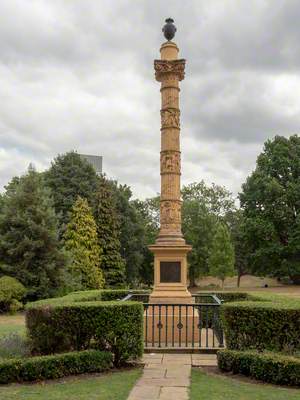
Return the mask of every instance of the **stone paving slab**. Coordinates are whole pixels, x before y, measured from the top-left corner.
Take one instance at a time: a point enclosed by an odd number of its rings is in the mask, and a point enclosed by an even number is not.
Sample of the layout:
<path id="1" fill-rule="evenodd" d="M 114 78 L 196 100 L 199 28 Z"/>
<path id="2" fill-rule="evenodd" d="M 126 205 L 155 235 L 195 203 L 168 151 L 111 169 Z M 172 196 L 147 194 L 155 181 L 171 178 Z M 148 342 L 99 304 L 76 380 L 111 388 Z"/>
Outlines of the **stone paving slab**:
<path id="1" fill-rule="evenodd" d="M 196 354 L 192 354 L 192 360 L 201 359 L 215 359 L 217 358 L 216 354 L 205 354 L 200 353 Z"/>
<path id="2" fill-rule="evenodd" d="M 167 369 L 165 368 L 156 368 L 158 369 L 152 368 L 145 368 L 143 372 L 143 377 L 146 378 L 162 378 L 166 377 L 167 371 Z"/>
<path id="3" fill-rule="evenodd" d="M 145 378 L 143 375 L 142 378 L 138 381 L 137 386 L 149 386 L 170 387 L 188 387 L 189 385 L 189 377 L 184 378 L 177 376 L 179 377 L 169 378 Z"/>
<path id="4" fill-rule="evenodd" d="M 192 366 L 196 367 L 205 366 L 217 366 L 217 360 L 195 360 L 197 361 L 193 361 Z"/>
<path id="5" fill-rule="evenodd" d="M 213 355 L 198 354 L 192 356 L 192 366 L 217 366 L 217 359 L 216 355 L 212 354 Z"/>
<path id="6" fill-rule="evenodd" d="M 188 392 L 188 388 L 182 387 L 173 387 L 175 388 L 169 387 L 163 387 L 161 390 L 159 400 L 188 400 L 189 396 Z"/>
<path id="7" fill-rule="evenodd" d="M 154 400 L 159 399 L 160 391 L 160 387 L 156 386 L 135 386 L 132 390 L 128 398 L 128 400 Z"/>
<path id="8" fill-rule="evenodd" d="M 145 353 L 143 357 L 144 360 L 153 359 L 162 359 L 164 355 L 163 353 Z"/>
<path id="9" fill-rule="evenodd" d="M 189 392 L 191 369 L 192 366 L 213 366 L 217 365 L 216 354 L 191 354 L 149 353 L 144 355 L 142 361 L 144 364 L 143 376 L 139 379 L 129 395 L 128 400 L 188 400 Z"/>
<path id="10" fill-rule="evenodd" d="M 181 354 L 163 354 L 148 354 L 143 357 L 144 369 L 142 377 L 138 381 L 128 397 L 128 400 L 164 400 L 168 399 L 181 400 L 187 400 L 190 382 L 191 366 L 192 360 L 191 355 Z"/>

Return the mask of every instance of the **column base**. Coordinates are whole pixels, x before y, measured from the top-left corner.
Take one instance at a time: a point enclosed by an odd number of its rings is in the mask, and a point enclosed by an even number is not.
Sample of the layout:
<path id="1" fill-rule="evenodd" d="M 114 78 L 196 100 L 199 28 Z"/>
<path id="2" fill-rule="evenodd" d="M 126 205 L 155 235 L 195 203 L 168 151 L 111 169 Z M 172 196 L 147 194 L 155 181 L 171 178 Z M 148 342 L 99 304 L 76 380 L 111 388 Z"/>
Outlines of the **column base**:
<path id="1" fill-rule="evenodd" d="M 187 253 L 191 250 L 191 246 L 185 244 L 185 242 L 182 244 L 175 242 L 162 245 L 157 242 L 155 245 L 149 246 L 149 248 L 154 254 L 154 288 L 149 300 L 150 303 L 165 304 L 189 304 L 193 303 L 193 299 L 190 293 L 187 289 Z"/>

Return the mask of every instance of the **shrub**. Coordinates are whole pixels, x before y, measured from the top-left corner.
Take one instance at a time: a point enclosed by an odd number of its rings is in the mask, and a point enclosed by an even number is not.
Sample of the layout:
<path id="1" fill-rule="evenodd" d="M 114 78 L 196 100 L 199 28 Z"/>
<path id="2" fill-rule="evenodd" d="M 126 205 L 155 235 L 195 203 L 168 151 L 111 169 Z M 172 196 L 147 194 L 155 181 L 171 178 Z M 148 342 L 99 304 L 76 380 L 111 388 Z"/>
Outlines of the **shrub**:
<path id="1" fill-rule="evenodd" d="M 30 351 L 28 342 L 25 337 L 17 333 L 11 333 L 0 338 L 0 357 L 5 358 L 24 357 L 28 355 L 29 355 Z"/>
<path id="2" fill-rule="evenodd" d="M 6 276 L 0 277 L 0 312 L 15 312 L 22 307 L 21 301 L 25 295 L 26 291 L 25 287 L 16 279 L 12 277 Z"/>
<path id="3" fill-rule="evenodd" d="M 108 352 L 93 350 L 88 350 L 86 351 L 69 353 L 46 356 L 35 357 L 20 359 L 13 359 L 0 361 L 0 383 L 3 384 L 14 382 L 30 381 L 48 379 L 56 379 L 64 376 L 76 374 L 100 372 L 107 370 L 112 367 L 112 355 Z"/>
<path id="4" fill-rule="evenodd" d="M 223 305 L 222 309 L 226 343 L 228 349 L 243 350 L 251 349 L 264 350 L 287 351 L 292 352 L 300 349 L 300 302 L 297 300 L 283 299 L 279 296 L 276 300 L 270 301 L 228 303 Z"/>
<path id="5" fill-rule="evenodd" d="M 284 385 L 300 386 L 300 359 L 295 358 L 273 353 L 261 353 L 245 351 L 222 350 L 217 353 L 218 361 L 218 365 L 221 370 L 227 372 L 232 372 L 235 374 L 239 373 L 248 376 L 270 383 Z"/>
<path id="6" fill-rule="evenodd" d="M 63 304 L 42 305 L 33 303 L 28 308 L 26 314 L 26 324 L 34 353 L 45 354 L 64 351 L 87 349 L 92 346 L 101 349 L 105 349 L 111 351 L 114 355 L 114 361 L 116 365 L 120 365 L 130 358 L 137 358 L 141 356 L 143 351 L 143 304 L 135 302 L 112 302 L 88 301 L 86 302 L 71 302 Z"/>

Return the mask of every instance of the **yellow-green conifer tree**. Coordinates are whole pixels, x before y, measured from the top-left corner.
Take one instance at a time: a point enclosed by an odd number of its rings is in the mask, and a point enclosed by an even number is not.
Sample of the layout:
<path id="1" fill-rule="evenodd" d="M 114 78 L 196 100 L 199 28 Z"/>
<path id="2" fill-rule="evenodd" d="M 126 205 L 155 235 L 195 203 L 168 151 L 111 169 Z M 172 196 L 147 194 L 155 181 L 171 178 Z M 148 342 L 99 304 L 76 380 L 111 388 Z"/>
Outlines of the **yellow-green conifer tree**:
<path id="1" fill-rule="evenodd" d="M 80 197 L 78 197 L 72 208 L 71 217 L 66 229 L 64 236 L 66 250 L 70 253 L 72 261 L 70 266 L 71 272 L 75 279 L 81 283 L 82 289 L 98 289 L 103 287 L 104 283 L 104 277 L 100 266 L 101 264 L 101 250 L 98 243 L 97 230 L 96 224 L 89 206 L 87 200 Z"/>

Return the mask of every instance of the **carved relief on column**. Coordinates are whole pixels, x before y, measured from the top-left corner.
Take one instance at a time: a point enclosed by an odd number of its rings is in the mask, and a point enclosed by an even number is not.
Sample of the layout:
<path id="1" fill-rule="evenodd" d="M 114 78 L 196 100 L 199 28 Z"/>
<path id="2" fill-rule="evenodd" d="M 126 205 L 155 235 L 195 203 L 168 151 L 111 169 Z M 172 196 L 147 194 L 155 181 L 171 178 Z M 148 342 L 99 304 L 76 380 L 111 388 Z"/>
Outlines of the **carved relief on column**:
<path id="1" fill-rule="evenodd" d="M 164 224 L 170 224 L 174 223 L 176 224 L 180 223 L 181 219 L 181 202 L 179 201 L 170 201 L 166 200 L 161 202 L 160 212 L 161 214 L 161 223 Z"/>
<path id="2" fill-rule="evenodd" d="M 160 158 L 161 166 L 161 174 L 165 174 L 169 173 L 176 174 L 180 174 L 181 167 L 180 152 L 174 151 L 163 151 L 165 152 L 161 152 L 161 160 Z"/>
<path id="3" fill-rule="evenodd" d="M 168 108 L 166 109 L 162 109 L 161 112 L 161 125 L 162 129 L 165 128 L 171 127 L 172 128 L 180 128 L 180 110 L 178 109 L 172 108 Z"/>

